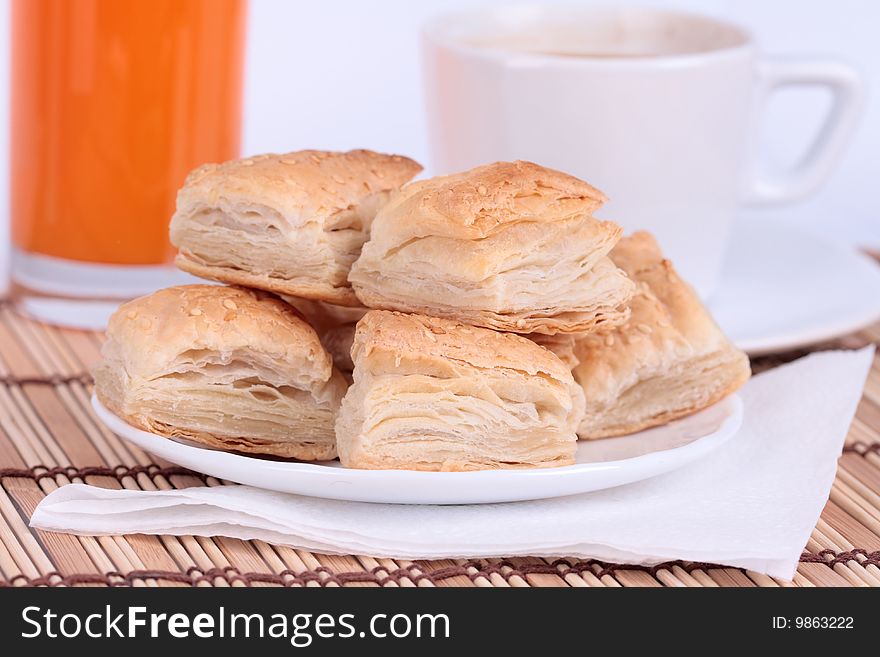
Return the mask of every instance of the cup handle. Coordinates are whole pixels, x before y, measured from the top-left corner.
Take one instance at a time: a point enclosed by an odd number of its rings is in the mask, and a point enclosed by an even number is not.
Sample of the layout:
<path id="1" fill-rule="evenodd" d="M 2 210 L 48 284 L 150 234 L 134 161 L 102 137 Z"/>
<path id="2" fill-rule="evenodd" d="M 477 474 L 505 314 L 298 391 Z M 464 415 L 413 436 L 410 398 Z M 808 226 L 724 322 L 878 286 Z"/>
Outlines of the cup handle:
<path id="1" fill-rule="evenodd" d="M 827 87 L 832 95 L 832 106 L 806 154 L 788 170 L 774 176 L 762 177 L 755 174 L 745 184 L 744 202 L 754 205 L 769 205 L 785 203 L 803 199 L 817 189 L 829 175 L 852 137 L 860 116 L 864 100 L 863 84 L 857 72 L 847 65 L 833 61 L 801 58 L 775 58 L 762 61 L 758 66 L 758 103 L 761 108 L 771 94 L 785 87 L 806 85 Z"/>

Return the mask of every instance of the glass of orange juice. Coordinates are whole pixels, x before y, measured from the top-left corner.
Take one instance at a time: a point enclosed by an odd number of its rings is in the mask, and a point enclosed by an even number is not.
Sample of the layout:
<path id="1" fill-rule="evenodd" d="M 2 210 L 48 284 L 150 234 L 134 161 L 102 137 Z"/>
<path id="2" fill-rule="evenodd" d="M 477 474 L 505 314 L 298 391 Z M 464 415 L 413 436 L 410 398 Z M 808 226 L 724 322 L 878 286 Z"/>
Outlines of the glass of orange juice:
<path id="1" fill-rule="evenodd" d="M 98 327 L 120 301 L 181 280 L 171 265 L 172 253 L 167 227 L 174 208 L 175 194 L 189 170 L 202 163 L 228 160 L 239 155 L 246 0 L 12 0 L 11 206 L 13 296 L 21 309 L 44 320 L 86 327 Z"/>

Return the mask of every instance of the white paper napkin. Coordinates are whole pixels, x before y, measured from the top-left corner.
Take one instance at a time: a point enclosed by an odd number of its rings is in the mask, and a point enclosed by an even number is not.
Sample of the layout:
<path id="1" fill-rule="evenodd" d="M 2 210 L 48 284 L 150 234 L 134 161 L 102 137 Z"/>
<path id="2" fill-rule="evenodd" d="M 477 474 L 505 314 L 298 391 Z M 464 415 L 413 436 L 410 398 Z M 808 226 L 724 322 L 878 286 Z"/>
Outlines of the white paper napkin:
<path id="1" fill-rule="evenodd" d="M 599 492 L 551 500 L 485 505 L 441 506 L 403 506 L 334 501 L 272 492 L 243 486 L 202 487 L 160 492 L 109 490 L 75 483 L 54 491 L 39 504 L 30 523 L 36 528 L 84 534 L 120 534 L 139 533 L 238 537 L 332 553 L 363 554 L 411 559 L 525 556 L 567 556 L 646 565 L 680 559 L 737 566 L 788 579 L 793 576 L 800 555 L 828 497 L 842 445 L 857 406 L 875 350 L 871 347 L 859 351 L 818 353 L 753 378 L 742 391 L 746 418 L 739 434 L 707 458 L 678 471 L 635 484 Z"/>

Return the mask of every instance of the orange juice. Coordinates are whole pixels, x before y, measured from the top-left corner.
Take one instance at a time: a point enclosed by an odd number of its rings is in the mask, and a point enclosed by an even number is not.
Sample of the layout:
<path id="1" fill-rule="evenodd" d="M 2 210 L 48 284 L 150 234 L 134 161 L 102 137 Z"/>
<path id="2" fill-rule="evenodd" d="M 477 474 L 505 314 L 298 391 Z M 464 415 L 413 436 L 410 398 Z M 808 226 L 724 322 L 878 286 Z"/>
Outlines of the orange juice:
<path id="1" fill-rule="evenodd" d="M 172 255 L 167 226 L 174 209 L 175 192 L 194 165 L 231 159 L 239 154 L 246 0 L 13 0 L 12 11 L 11 200 L 13 246 L 16 252 L 77 262 L 122 265 L 155 265 L 169 262 Z"/>

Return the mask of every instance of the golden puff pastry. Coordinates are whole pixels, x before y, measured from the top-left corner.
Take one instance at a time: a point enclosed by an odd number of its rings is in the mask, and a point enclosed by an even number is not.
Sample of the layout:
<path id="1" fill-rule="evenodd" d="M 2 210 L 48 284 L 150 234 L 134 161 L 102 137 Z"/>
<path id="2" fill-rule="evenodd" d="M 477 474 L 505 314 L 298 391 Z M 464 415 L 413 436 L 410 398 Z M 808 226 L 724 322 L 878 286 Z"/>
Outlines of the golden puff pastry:
<path id="1" fill-rule="evenodd" d="M 283 299 L 298 310 L 312 327 L 320 334 L 321 332 L 341 325 L 356 324 L 369 309 L 361 306 L 341 306 L 319 301 L 288 296 L 282 296 Z"/>
<path id="2" fill-rule="evenodd" d="M 552 335 L 534 334 L 527 336 L 535 342 L 553 352 L 564 363 L 571 369 L 574 369 L 578 363 L 574 349 L 578 338 L 577 334 L 557 334 Z"/>
<path id="3" fill-rule="evenodd" d="M 352 373 L 353 367 L 350 352 L 355 331 L 355 325 L 363 316 L 367 312 L 367 308 L 339 306 L 317 301 L 292 297 L 284 296 L 284 300 L 294 306 L 316 330 L 322 343 L 331 356 L 335 366 L 345 373 Z"/>
<path id="4" fill-rule="evenodd" d="M 336 367 L 343 372 L 347 374 L 353 372 L 354 366 L 351 354 L 354 338 L 356 331 L 356 324 L 352 323 L 347 323 L 330 328 L 323 332 L 320 338 L 323 345 L 331 356 Z"/>
<path id="5" fill-rule="evenodd" d="M 621 229 L 613 222 L 596 220 L 590 214 L 606 200 L 603 194 L 588 184 L 568 175 L 527 162 L 498 162 L 454 175 L 428 179 L 408 184 L 378 213 L 372 225 L 371 236 L 348 276 L 359 299 L 368 307 L 423 313 L 504 331 L 547 334 L 585 332 L 622 323 L 627 317 L 627 303 L 635 287 L 607 256 L 620 237 Z"/>
<path id="6" fill-rule="evenodd" d="M 639 286 L 631 302 L 631 316 L 627 324 L 609 333 L 576 337 L 574 344 L 574 376 L 585 392 L 587 411 L 578 429 L 579 437 L 587 439 L 621 435 L 662 424 L 705 408 L 738 389 L 750 376 L 749 359 L 724 336 L 694 292 L 678 275 L 670 262 L 664 259 L 654 238 L 647 232 L 639 232 L 621 240 L 610 256 Z"/>
<path id="7" fill-rule="evenodd" d="M 291 306 L 266 293 L 233 287 L 209 285 L 189 285 L 165 289 L 122 305 L 111 318 L 103 351 L 104 360 L 95 368 L 96 394 L 105 406 L 131 424 L 160 435 L 183 438 L 220 449 L 310 460 L 333 459 L 336 455 L 334 421 L 347 384 L 336 370 L 314 331 Z"/>
<path id="8" fill-rule="evenodd" d="M 583 414 L 583 395 L 566 366 L 551 352 L 522 337 L 466 325 L 450 320 L 385 311 L 370 311 L 358 324 L 353 346 L 354 382 L 343 400 L 336 426 L 339 455 L 343 466 L 367 469 L 397 469 L 442 471 L 565 466 L 574 462 L 577 426 Z"/>
<path id="9" fill-rule="evenodd" d="M 198 167 L 189 175 L 177 198 L 177 208 L 170 225 L 171 242 L 180 250 L 175 263 L 185 271 L 204 278 L 343 305 L 359 305 L 347 281 L 348 272 L 369 233 L 370 224 L 378 209 L 387 202 L 390 194 L 422 170 L 419 164 L 405 157 L 358 150 L 346 152 L 303 151 L 279 155 L 273 154 Z"/>

